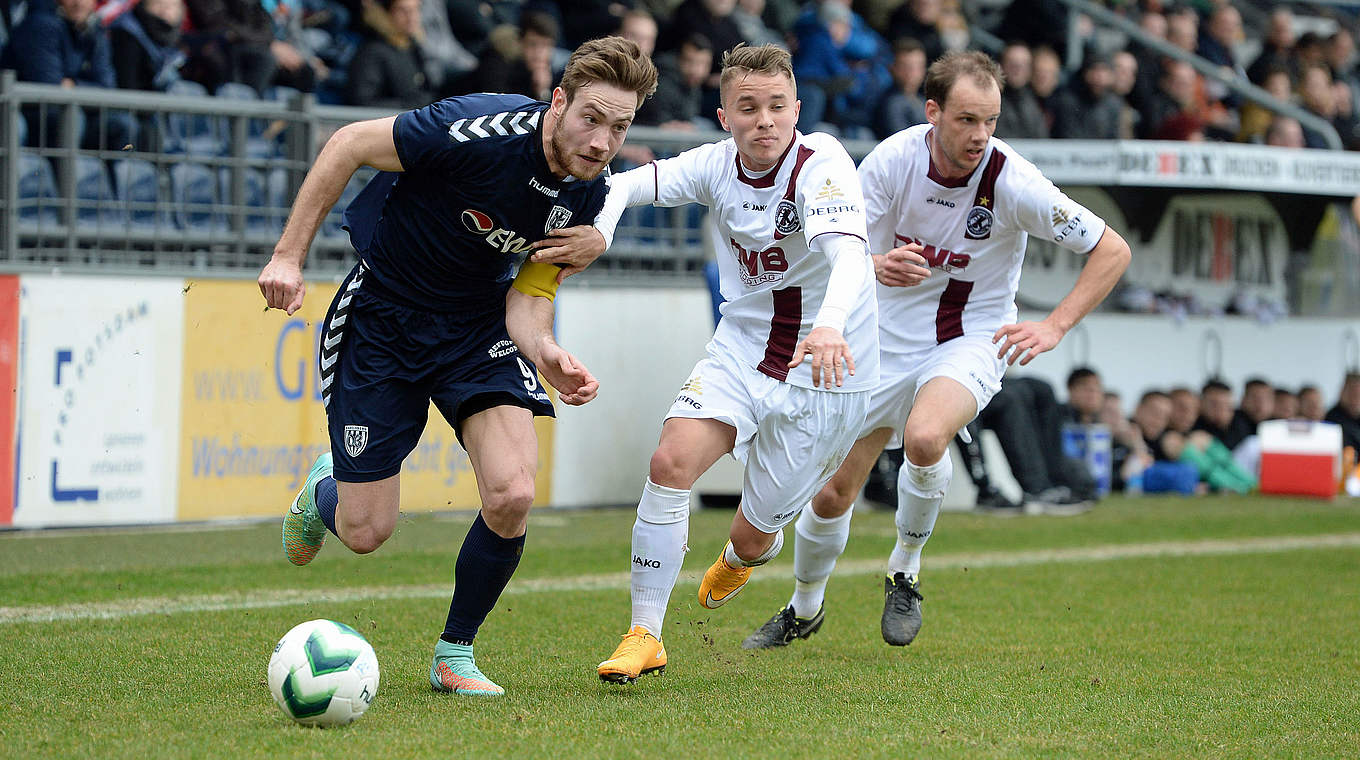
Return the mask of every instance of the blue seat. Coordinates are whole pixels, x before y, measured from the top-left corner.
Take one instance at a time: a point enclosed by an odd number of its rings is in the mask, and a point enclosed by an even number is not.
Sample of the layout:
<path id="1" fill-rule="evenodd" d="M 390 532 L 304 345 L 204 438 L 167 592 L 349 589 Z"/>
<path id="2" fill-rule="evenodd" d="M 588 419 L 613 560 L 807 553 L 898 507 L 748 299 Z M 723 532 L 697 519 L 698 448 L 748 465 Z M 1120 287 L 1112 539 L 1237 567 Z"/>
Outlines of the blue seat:
<path id="1" fill-rule="evenodd" d="M 281 224 L 275 225 L 275 218 L 270 217 L 268 184 L 267 175 L 261 170 L 247 167 L 242 169 L 243 189 L 241 204 L 245 208 L 244 231 L 248 236 L 257 237 L 275 236 L 282 230 Z M 219 171 L 220 197 L 224 204 L 230 204 L 232 199 L 231 190 L 232 175 L 230 169 L 224 168 Z"/>
<path id="2" fill-rule="evenodd" d="M 275 85 L 265 89 L 261 96 L 263 100 L 275 101 L 287 103 L 295 96 L 301 94 L 301 91 L 295 88 L 279 85 Z"/>
<path id="3" fill-rule="evenodd" d="M 75 171 L 75 202 L 77 226 L 84 231 L 112 232 L 124 228 L 124 218 L 103 161 L 97 158 L 82 155 L 76 158 Z"/>
<path id="4" fill-rule="evenodd" d="M 227 153 L 229 146 L 226 119 L 205 114 L 172 113 L 165 115 L 165 153 L 183 153 L 196 156 L 221 156 Z M 207 90 L 202 85 L 186 80 L 180 80 L 171 85 L 166 93 L 185 98 L 208 98 Z"/>
<path id="5" fill-rule="evenodd" d="M 246 147 L 246 156 L 252 158 L 270 158 L 276 156 L 278 152 L 276 143 L 272 140 L 263 137 L 269 125 L 269 119 L 254 118 L 247 120 Z M 215 97 L 240 101 L 261 101 L 260 95 L 251 87 L 242 83 L 228 82 L 220 85 Z M 230 124 L 234 130 L 235 121 L 231 119 Z"/>
<path id="6" fill-rule="evenodd" d="M 219 98 L 238 100 L 242 100 L 255 101 L 260 99 L 259 93 L 253 88 L 243 83 L 233 82 L 225 82 L 218 86 L 215 96 Z"/>
<path id="7" fill-rule="evenodd" d="M 137 230 L 168 229 L 171 225 L 165 213 L 166 204 L 155 165 L 144 159 L 120 159 L 113 163 L 112 171 L 116 198 L 130 227 Z"/>
<path id="8" fill-rule="evenodd" d="M 292 198 L 289 193 L 289 180 L 287 171 L 282 168 L 273 168 L 267 173 L 266 186 L 266 215 L 269 219 L 271 227 L 281 233 L 291 209 Z"/>
<path id="9" fill-rule="evenodd" d="M 171 195 L 176 226 L 185 231 L 200 234 L 216 234 L 225 230 L 225 224 L 218 202 L 218 182 L 213 171 L 204 166 L 195 164 L 177 164 L 171 167 Z"/>
<path id="10" fill-rule="evenodd" d="M 17 199 L 19 223 L 24 227 L 36 227 L 49 228 L 57 226 L 60 222 L 58 211 L 59 202 L 55 174 L 50 163 L 46 158 L 25 152 L 20 152 L 18 170 L 19 174 Z"/>

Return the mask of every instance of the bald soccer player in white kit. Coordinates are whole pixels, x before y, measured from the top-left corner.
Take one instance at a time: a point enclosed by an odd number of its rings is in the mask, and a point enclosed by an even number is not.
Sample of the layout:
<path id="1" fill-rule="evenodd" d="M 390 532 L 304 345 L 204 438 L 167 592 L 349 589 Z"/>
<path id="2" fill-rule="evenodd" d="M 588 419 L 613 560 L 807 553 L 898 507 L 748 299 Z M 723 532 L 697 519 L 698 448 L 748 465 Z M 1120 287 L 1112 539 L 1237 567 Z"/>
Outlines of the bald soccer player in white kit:
<path id="1" fill-rule="evenodd" d="M 1062 193 L 1035 166 L 992 135 L 1000 109 L 1001 70 L 989 57 L 977 51 L 946 54 L 929 68 L 925 85 L 927 124 L 910 127 L 884 140 L 860 163 L 859 174 L 866 200 L 870 244 L 874 261 L 880 317 L 881 375 L 860 437 L 844 463 L 799 518 L 795 527 L 795 590 L 790 602 L 742 642 L 745 649 L 776 647 L 812 635 L 823 623 L 825 585 L 847 541 L 852 505 L 881 451 L 894 438 L 904 447 L 905 460 L 898 477 L 897 542 L 887 562 L 881 633 L 888 645 L 904 646 L 914 639 L 922 624 L 918 576 L 922 549 L 931 534 L 953 471 L 947 445 L 999 391 L 1006 364 L 1024 364 L 1055 347 L 1068 331 L 1106 297 L 1127 267 L 1131 254 L 1125 241 L 1100 218 Z M 1017 322 L 1016 297 L 1027 240 L 1031 233 L 1088 257 L 1072 290 L 1044 320 Z"/>

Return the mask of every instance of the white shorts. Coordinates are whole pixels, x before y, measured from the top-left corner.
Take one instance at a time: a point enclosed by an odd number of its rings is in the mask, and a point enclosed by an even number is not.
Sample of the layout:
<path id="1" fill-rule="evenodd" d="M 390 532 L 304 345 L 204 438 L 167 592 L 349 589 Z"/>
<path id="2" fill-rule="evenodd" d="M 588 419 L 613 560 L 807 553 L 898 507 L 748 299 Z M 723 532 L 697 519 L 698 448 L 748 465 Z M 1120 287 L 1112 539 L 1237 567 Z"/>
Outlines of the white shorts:
<path id="1" fill-rule="evenodd" d="M 1000 389 L 1006 363 L 997 357 L 998 347 L 992 343 L 990 335 L 964 335 L 933 347 L 907 354 L 883 352 L 880 357 L 880 383 L 874 390 L 861 437 L 879 428 L 891 428 L 895 433 L 886 448 L 902 447 L 902 432 L 916 395 L 924 384 L 935 377 L 947 377 L 961 384 L 971 392 L 976 402 L 975 417 Z"/>
<path id="2" fill-rule="evenodd" d="M 722 354 L 711 353 L 696 365 L 666 417 L 714 419 L 737 429 L 732 456 L 745 465 L 741 507 L 747 520 L 762 532 L 773 533 L 792 522 L 840 466 L 857 439 L 870 402 L 870 391 L 834 392 L 815 390 L 777 381 Z"/>

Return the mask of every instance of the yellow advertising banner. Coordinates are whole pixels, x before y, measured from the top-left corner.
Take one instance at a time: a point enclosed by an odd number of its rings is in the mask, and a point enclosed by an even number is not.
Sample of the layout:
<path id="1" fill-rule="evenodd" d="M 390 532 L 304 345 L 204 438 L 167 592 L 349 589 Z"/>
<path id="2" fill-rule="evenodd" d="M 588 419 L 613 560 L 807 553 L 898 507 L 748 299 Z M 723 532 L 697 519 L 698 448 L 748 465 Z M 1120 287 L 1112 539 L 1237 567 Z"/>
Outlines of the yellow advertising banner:
<path id="1" fill-rule="evenodd" d="M 316 352 L 321 324 L 338 285 L 309 283 L 303 308 L 290 317 L 278 310 L 266 310 L 254 281 L 200 280 L 185 282 L 185 317 L 178 520 L 195 520 L 284 514 L 316 457 L 329 447 Z M 400 476 L 403 511 L 428 511 L 479 507 L 480 500 L 468 457 L 447 422 L 432 404 L 427 427 L 416 449 L 407 457 Z M 550 501 L 552 420 L 538 417 L 539 461 L 536 504 Z"/>

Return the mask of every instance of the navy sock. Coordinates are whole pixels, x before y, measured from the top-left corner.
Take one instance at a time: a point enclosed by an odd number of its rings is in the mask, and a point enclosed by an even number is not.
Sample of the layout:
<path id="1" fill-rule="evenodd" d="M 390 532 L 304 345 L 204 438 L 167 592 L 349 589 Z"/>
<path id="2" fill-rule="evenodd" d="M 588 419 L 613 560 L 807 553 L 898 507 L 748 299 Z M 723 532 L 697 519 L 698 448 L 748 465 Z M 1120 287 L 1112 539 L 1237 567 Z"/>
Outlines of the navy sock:
<path id="1" fill-rule="evenodd" d="M 454 592 L 442 640 L 456 644 L 471 644 L 480 626 L 494 606 L 518 565 L 525 541 L 525 536 L 510 539 L 502 538 L 488 527 L 479 513 L 464 540 L 456 563 Z"/>
<path id="2" fill-rule="evenodd" d="M 314 491 L 314 500 L 319 514 L 326 528 L 334 535 L 338 536 L 335 523 L 335 515 L 338 504 L 338 494 L 336 481 L 333 477 L 328 476 L 317 482 Z"/>

